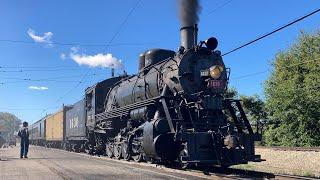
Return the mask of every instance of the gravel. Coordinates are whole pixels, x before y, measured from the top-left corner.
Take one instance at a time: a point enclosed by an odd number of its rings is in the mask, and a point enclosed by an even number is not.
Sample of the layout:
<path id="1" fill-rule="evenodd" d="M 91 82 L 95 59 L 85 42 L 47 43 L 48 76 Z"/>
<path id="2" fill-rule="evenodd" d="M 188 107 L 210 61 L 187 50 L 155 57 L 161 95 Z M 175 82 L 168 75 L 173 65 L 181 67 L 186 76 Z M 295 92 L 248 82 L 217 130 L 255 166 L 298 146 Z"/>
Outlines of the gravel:
<path id="1" fill-rule="evenodd" d="M 256 148 L 256 154 L 260 154 L 264 161 L 260 162 L 251 162 L 248 164 L 234 166 L 242 169 L 247 169 L 261 171 L 274 173 L 285 174 L 305 176 L 312 177 L 320 177 L 320 152 L 306 151 L 307 152 L 301 151 L 291 151 L 277 150 L 260 148 Z"/>

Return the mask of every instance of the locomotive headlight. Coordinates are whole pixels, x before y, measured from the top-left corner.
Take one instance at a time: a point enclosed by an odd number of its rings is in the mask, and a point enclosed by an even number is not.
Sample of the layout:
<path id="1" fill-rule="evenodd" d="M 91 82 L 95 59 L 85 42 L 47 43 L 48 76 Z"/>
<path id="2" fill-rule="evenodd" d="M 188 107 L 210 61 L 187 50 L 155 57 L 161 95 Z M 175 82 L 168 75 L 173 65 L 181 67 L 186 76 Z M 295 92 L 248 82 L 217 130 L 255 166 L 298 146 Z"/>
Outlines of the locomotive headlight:
<path id="1" fill-rule="evenodd" d="M 214 65 L 216 66 L 212 66 L 209 70 L 210 72 L 210 76 L 215 79 L 218 79 L 220 77 L 223 70 L 223 67 L 222 66 Z"/>

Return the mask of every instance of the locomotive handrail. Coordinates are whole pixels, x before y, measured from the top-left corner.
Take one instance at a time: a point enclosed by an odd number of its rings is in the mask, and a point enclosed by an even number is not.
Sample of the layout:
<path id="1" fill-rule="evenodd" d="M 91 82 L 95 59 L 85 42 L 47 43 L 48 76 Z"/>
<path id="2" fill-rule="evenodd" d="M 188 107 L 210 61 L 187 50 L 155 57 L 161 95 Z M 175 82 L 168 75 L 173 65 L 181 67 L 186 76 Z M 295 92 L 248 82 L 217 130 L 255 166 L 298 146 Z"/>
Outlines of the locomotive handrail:
<path id="1" fill-rule="evenodd" d="M 242 132 L 243 131 L 240 122 L 235 114 L 234 108 L 232 107 L 231 103 L 236 103 L 236 108 L 237 106 L 239 113 L 240 111 L 241 118 L 250 135 L 254 135 L 254 133 L 245 113 L 240 103 L 241 100 L 237 99 L 229 98 L 225 98 L 227 99 L 224 99 L 225 104 L 229 110 L 231 114 L 232 118 L 234 121 L 236 125 L 238 130 Z"/>
<path id="2" fill-rule="evenodd" d="M 152 98 L 144 101 L 136 102 L 136 103 L 125 106 L 111 110 L 112 111 L 106 111 L 96 115 L 95 116 L 98 120 L 96 121 L 100 121 L 106 119 L 110 119 L 116 117 L 122 116 L 124 115 L 128 115 L 130 110 L 138 108 L 144 106 L 150 105 L 155 103 L 155 100 L 160 98 L 159 95 L 158 97 Z"/>
<path id="3" fill-rule="evenodd" d="M 173 125 L 173 124 L 168 108 L 166 103 L 165 96 L 168 92 L 168 87 L 166 83 L 161 94 L 161 100 L 160 100 L 163 106 L 163 109 L 165 113 L 167 121 L 168 121 L 168 124 L 171 132 L 174 133 L 175 131 Z"/>
<path id="4" fill-rule="evenodd" d="M 240 103 L 240 101 L 236 101 L 236 104 L 243 120 L 246 127 L 251 135 L 252 135 L 254 134 L 251 126 L 242 107 Z"/>

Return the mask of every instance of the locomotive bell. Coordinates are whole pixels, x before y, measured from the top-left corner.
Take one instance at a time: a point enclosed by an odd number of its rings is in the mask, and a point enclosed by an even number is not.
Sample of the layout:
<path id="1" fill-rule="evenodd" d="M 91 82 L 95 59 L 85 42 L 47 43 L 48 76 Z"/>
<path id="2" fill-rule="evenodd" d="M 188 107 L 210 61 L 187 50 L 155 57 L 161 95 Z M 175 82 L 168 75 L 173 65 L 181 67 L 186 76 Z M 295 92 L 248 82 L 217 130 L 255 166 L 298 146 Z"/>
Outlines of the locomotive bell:
<path id="1" fill-rule="evenodd" d="M 213 51 L 213 50 L 217 48 L 218 42 L 216 38 L 214 37 L 210 37 L 212 38 L 207 39 L 205 42 L 206 47 L 211 50 Z"/>

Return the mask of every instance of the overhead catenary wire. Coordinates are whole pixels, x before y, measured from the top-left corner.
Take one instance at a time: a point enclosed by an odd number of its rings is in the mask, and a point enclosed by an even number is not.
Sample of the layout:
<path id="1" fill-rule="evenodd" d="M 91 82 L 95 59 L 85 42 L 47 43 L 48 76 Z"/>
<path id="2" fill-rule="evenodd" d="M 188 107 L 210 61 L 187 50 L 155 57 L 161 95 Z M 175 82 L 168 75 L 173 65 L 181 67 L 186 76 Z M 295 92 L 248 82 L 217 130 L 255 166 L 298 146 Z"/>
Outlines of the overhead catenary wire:
<path id="1" fill-rule="evenodd" d="M 311 12 L 306 15 L 299 18 L 289 23 L 274 30 L 259 37 L 244 44 L 227 52 L 222 54 L 222 56 L 225 56 L 232 53 L 249 45 L 254 43 L 271 35 L 292 25 L 302 20 L 319 12 L 320 11 L 320 7 L 319 9 L 317 9 Z"/>

